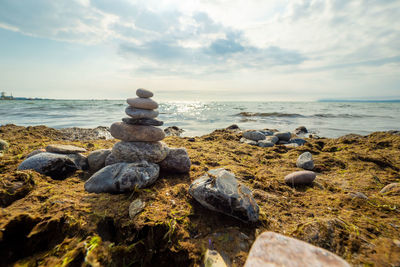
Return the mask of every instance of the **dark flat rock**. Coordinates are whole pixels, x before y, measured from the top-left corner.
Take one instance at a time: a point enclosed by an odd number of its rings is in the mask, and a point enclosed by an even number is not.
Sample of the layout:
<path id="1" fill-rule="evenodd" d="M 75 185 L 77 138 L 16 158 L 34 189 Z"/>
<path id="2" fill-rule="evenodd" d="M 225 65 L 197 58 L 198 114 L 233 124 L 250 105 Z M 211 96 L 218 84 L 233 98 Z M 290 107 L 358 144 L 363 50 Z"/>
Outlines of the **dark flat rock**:
<path id="1" fill-rule="evenodd" d="M 161 126 L 163 125 L 163 121 L 161 121 L 154 119 L 145 118 L 139 119 L 127 118 L 123 118 L 122 121 L 128 124 L 135 125 L 155 126 Z"/>

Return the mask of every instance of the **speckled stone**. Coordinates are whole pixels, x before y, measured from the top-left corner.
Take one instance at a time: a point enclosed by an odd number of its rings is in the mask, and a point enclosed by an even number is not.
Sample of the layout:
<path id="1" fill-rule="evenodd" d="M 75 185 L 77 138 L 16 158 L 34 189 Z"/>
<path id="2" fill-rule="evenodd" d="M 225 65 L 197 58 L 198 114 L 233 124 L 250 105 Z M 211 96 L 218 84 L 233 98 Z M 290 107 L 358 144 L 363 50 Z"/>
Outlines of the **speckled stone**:
<path id="1" fill-rule="evenodd" d="M 146 89 L 140 88 L 136 90 L 136 95 L 141 98 L 148 98 L 153 97 L 153 93 L 150 91 Z"/>
<path id="2" fill-rule="evenodd" d="M 112 149 L 112 153 L 115 158 L 116 162 L 136 162 L 141 160 L 145 160 L 149 162 L 157 163 L 163 161 L 167 156 L 169 152 L 169 149 L 165 143 L 161 142 L 126 142 L 122 141 L 115 144 Z"/>
<path id="3" fill-rule="evenodd" d="M 298 158 L 296 164 L 297 167 L 307 170 L 312 170 L 314 167 L 314 162 L 311 153 L 307 151 L 307 152 L 302 153 Z"/>
<path id="4" fill-rule="evenodd" d="M 255 141 L 264 140 L 266 139 L 265 135 L 262 132 L 254 130 L 248 130 L 243 132 L 243 137 L 247 139 Z"/>

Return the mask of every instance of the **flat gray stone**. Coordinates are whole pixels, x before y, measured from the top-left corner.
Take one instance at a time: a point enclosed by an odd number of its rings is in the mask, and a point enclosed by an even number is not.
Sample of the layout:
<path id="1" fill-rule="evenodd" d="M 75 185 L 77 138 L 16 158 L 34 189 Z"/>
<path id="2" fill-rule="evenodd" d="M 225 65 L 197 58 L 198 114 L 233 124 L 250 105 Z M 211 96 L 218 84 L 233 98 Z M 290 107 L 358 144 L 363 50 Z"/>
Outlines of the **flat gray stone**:
<path id="1" fill-rule="evenodd" d="M 153 110 L 158 108 L 158 103 L 153 100 L 149 98 L 129 98 L 128 97 L 127 102 L 131 107 L 140 109 Z"/>
<path id="2" fill-rule="evenodd" d="M 33 151 L 29 154 L 25 157 L 28 158 L 38 154 L 46 152 L 46 150 L 42 148 L 41 149 L 37 149 Z"/>
<path id="3" fill-rule="evenodd" d="M 275 267 L 279 266 L 294 267 L 316 266 L 345 267 L 350 267 L 350 265 L 344 260 L 338 256 L 324 249 L 312 245 L 303 241 L 272 232 L 264 232 L 256 239 L 251 248 L 244 267 L 258 267 L 262 266 Z"/>
<path id="4" fill-rule="evenodd" d="M 312 184 L 316 177 L 316 175 L 314 172 L 310 171 L 298 171 L 289 174 L 285 176 L 284 181 L 285 179 L 285 183 L 291 186 L 302 185 L 308 185 Z"/>
<path id="5" fill-rule="evenodd" d="M 148 98 L 153 97 L 153 93 L 150 91 L 146 89 L 140 88 L 136 90 L 136 95 L 141 98 Z"/>
<path id="6" fill-rule="evenodd" d="M 163 121 L 161 121 L 154 119 L 142 118 L 142 119 L 124 118 L 123 117 L 122 121 L 128 124 L 134 125 L 138 125 L 155 126 L 161 126 L 163 125 Z"/>
<path id="7" fill-rule="evenodd" d="M 162 171 L 174 173 L 187 173 L 190 171 L 191 163 L 189 156 L 185 148 L 170 148 L 167 157 L 162 161 L 159 164 Z"/>
<path id="8" fill-rule="evenodd" d="M 135 190 L 135 187 L 140 188 L 146 187 L 152 184 L 157 180 L 159 173 L 159 167 L 157 164 L 141 161 L 142 162 L 130 163 L 118 163 L 107 166 L 92 175 L 86 182 L 84 186 L 85 190 L 89 192 L 96 193 L 108 192 L 109 193 L 121 193 Z"/>
<path id="9" fill-rule="evenodd" d="M 279 138 L 280 141 L 289 141 L 291 137 L 291 133 L 289 132 L 277 132 L 273 134 L 275 135 L 275 136 Z"/>
<path id="10" fill-rule="evenodd" d="M 161 142 L 126 142 L 122 141 L 115 144 L 112 149 L 112 153 L 115 159 L 119 162 L 135 162 L 143 160 L 150 162 L 157 163 L 162 161 L 168 156 L 169 149 L 165 143 Z"/>
<path id="11" fill-rule="evenodd" d="M 297 167 L 307 170 L 312 170 L 314 167 L 314 162 L 312 156 L 313 155 L 309 152 L 303 152 L 298 158 L 296 164 Z"/>
<path id="12" fill-rule="evenodd" d="M 148 142 L 154 142 L 163 140 L 165 138 L 165 134 L 163 130 L 159 128 L 153 126 L 133 125 L 128 124 L 121 122 L 116 122 L 111 125 L 110 130 L 111 135 L 115 138 L 121 140 L 128 142 L 135 142 L 139 141 Z"/>
<path id="13" fill-rule="evenodd" d="M 49 176 L 54 179 L 61 180 L 66 178 L 74 173 L 78 169 L 75 163 L 69 158 L 65 155 L 53 153 L 44 152 L 30 157 L 25 160 L 18 166 L 18 170 L 26 170 L 31 169 L 36 171 L 42 174 Z"/>
<path id="14" fill-rule="evenodd" d="M 259 213 L 259 208 L 249 188 L 238 183 L 233 173 L 227 171 L 221 168 L 208 171 L 207 173 L 194 181 L 189 188 L 189 194 L 202 205 L 207 208 L 214 211 L 220 212 L 246 222 L 254 222 L 258 221 Z"/>
<path id="15" fill-rule="evenodd" d="M 51 144 L 46 147 L 46 151 L 51 153 L 68 154 L 81 153 L 86 152 L 86 149 L 71 145 L 57 144 Z"/>
<path id="16" fill-rule="evenodd" d="M 299 145 L 299 146 L 303 146 L 307 141 L 303 139 L 299 138 L 293 138 L 295 139 L 291 139 L 290 138 L 289 143 L 295 143 Z"/>
<path id="17" fill-rule="evenodd" d="M 134 199 L 136 200 L 132 201 L 129 207 L 129 217 L 132 219 L 143 210 L 145 206 L 145 202 L 144 202 L 140 199 Z"/>
<path id="18" fill-rule="evenodd" d="M 125 113 L 129 116 L 135 119 L 147 118 L 151 119 L 156 118 L 159 114 L 160 113 L 156 110 L 150 110 L 134 108 L 130 106 L 129 106 L 125 109 Z"/>
<path id="19" fill-rule="evenodd" d="M 86 156 L 83 155 L 79 153 L 75 153 L 77 154 L 65 154 L 65 156 L 72 160 L 75 164 L 78 169 L 83 170 L 87 170 L 89 167 L 88 161 Z"/>
<path id="20" fill-rule="evenodd" d="M 271 136 L 266 136 L 266 139 L 265 140 L 272 143 L 276 144 L 279 140 L 279 138 L 273 135 Z"/>
<path id="21" fill-rule="evenodd" d="M 254 130 L 248 130 L 243 132 L 243 137 L 247 139 L 255 141 L 264 140 L 266 139 L 265 135 L 262 132 Z"/>
<path id="22" fill-rule="evenodd" d="M 106 159 L 111 153 L 111 149 L 99 149 L 101 150 L 97 150 L 90 153 L 87 158 L 88 160 L 89 169 L 92 173 L 96 172 L 102 168 L 105 167 L 105 163 Z"/>
<path id="23" fill-rule="evenodd" d="M 274 143 L 267 140 L 261 140 L 257 142 L 257 145 L 260 147 L 273 147 L 275 144 Z"/>
<path id="24" fill-rule="evenodd" d="M 242 143 L 243 143 L 251 145 L 258 145 L 258 142 L 256 141 L 250 140 L 243 137 L 240 139 L 241 144 Z"/>

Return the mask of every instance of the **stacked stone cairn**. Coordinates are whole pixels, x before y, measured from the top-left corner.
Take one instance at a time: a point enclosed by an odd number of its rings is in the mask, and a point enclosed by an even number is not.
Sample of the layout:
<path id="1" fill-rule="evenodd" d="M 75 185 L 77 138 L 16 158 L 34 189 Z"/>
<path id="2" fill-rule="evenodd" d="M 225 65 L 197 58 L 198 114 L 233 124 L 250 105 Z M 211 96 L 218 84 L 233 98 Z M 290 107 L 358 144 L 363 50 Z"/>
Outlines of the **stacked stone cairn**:
<path id="1" fill-rule="evenodd" d="M 163 122 L 156 119 L 159 113 L 157 110 L 158 106 L 157 102 L 151 99 L 153 93 L 145 89 L 138 89 L 136 92 L 137 98 L 128 98 L 126 102 L 130 105 L 124 110 L 129 117 L 122 119 L 122 122 L 116 122 L 111 125 L 110 130 L 111 135 L 115 138 L 121 140 L 114 145 L 111 152 L 101 151 L 94 151 L 92 160 L 90 154 L 88 158 L 89 163 L 104 160 L 104 164 L 97 164 L 97 168 L 101 170 L 91 169 L 92 172 L 97 171 L 85 182 L 85 190 L 89 192 L 99 193 L 103 192 L 120 193 L 149 186 L 155 182 L 159 176 L 160 170 L 167 172 L 182 173 L 189 172 L 191 163 L 185 148 L 169 148 L 165 143 L 161 142 L 165 137 L 165 133 L 162 129 L 157 127 L 163 125 Z"/>

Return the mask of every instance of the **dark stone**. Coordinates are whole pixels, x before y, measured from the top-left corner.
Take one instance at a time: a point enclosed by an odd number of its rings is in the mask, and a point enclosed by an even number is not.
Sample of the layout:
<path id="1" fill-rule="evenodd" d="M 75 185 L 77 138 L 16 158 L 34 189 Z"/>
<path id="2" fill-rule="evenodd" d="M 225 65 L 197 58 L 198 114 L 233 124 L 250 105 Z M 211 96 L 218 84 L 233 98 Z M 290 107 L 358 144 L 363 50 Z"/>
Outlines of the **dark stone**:
<path id="1" fill-rule="evenodd" d="M 169 152 L 167 156 L 164 160 L 159 163 L 161 170 L 166 171 L 164 172 L 181 173 L 186 173 L 190 171 L 191 163 L 190 159 L 187 152 L 185 148 L 170 148 Z"/>
<path id="2" fill-rule="evenodd" d="M 299 146 L 303 146 L 306 142 L 307 144 L 307 141 L 303 139 L 299 138 L 293 138 L 295 139 L 291 139 L 290 138 L 289 143 L 295 143 L 299 145 Z"/>
<path id="3" fill-rule="evenodd" d="M 294 132 L 296 135 L 300 135 L 303 134 L 308 133 L 308 131 L 306 127 L 304 126 L 300 126 L 296 128 Z"/>
<path id="4" fill-rule="evenodd" d="M 111 154 L 111 150 L 109 149 L 99 149 L 101 150 L 97 150 L 90 153 L 87 158 L 88 159 L 89 169 L 92 173 L 96 172 L 102 168 L 105 167 L 105 162 L 107 157 Z"/>
<path id="5" fill-rule="evenodd" d="M 225 129 L 230 130 L 236 130 L 240 129 L 238 125 L 234 124 L 229 126 Z"/>
<path id="6" fill-rule="evenodd" d="M 155 120 L 157 119 L 143 118 L 139 119 L 127 118 L 123 118 L 122 121 L 128 124 L 135 125 L 155 126 L 161 126 L 163 125 L 163 121 Z"/>
<path id="7" fill-rule="evenodd" d="M 165 128 L 164 131 L 167 137 L 168 136 L 177 136 L 179 137 L 184 131 L 184 130 L 176 126 L 172 126 Z"/>

